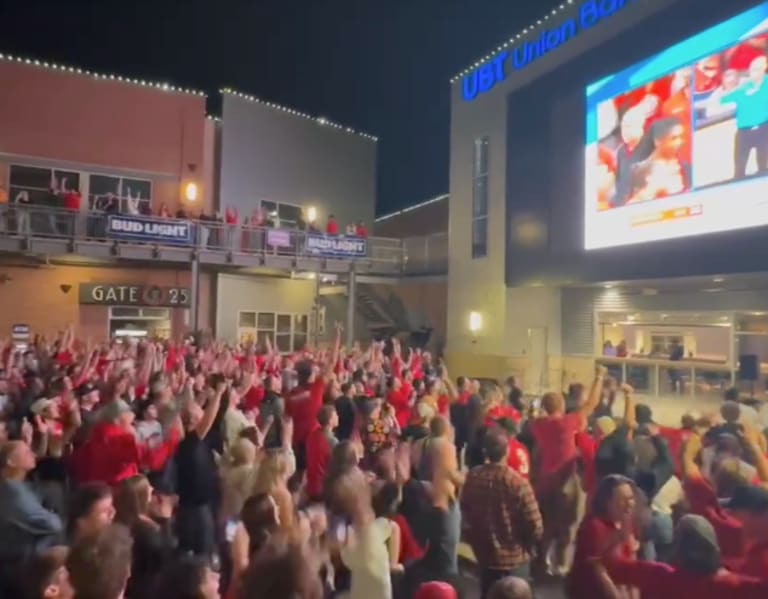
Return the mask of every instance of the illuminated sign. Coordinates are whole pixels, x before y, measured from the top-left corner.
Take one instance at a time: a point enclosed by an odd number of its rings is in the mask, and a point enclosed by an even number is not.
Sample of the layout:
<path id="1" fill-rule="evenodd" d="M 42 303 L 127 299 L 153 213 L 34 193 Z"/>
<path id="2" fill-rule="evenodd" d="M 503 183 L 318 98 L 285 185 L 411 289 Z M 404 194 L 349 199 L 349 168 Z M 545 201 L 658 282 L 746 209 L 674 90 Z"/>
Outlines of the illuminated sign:
<path id="1" fill-rule="evenodd" d="M 552 29 L 542 29 L 538 38 L 524 42 L 510 50 L 505 50 L 464 77 L 462 81 L 462 96 L 465 101 L 472 101 L 480 94 L 488 92 L 497 84 L 506 79 L 508 65 L 514 70 L 521 70 L 576 37 L 581 31 L 590 29 L 636 0 L 585 0 L 579 7 L 576 15 L 567 19 Z"/>
<path id="2" fill-rule="evenodd" d="M 190 303 L 190 293 L 188 288 L 131 285 L 97 284 L 79 284 L 79 300 L 81 304 L 119 305 L 126 306 L 136 305 L 149 306 L 188 307 Z"/>

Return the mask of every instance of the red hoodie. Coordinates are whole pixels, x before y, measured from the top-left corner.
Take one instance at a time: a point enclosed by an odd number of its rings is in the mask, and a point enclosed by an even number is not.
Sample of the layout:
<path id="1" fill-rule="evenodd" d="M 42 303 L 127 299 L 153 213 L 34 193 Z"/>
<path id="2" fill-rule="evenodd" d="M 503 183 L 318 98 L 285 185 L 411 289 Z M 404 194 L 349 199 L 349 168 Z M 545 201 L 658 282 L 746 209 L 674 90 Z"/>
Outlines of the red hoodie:
<path id="1" fill-rule="evenodd" d="M 137 444 L 134 434 L 123 429 L 112 423 L 100 423 L 93 428 L 88 438 L 73 454 L 73 467 L 75 477 L 80 484 L 90 482 L 104 482 L 114 487 L 123 480 L 138 474 L 143 470 L 155 471 L 161 469 L 173 454 L 179 441 L 178 431 L 173 430 L 169 438 L 156 448 L 152 448 Z"/>
<path id="2" fill-rule="evenodd" d="M 304 443 L 307 437 L 314 428 L 317 422 L 317 414 L 322 406 L 325 384 L 322 378 L 318 377 L 310 386 L 294 388 L 289 394 L 286 404 L 286 411 L 293 420 L 294 428 L 294 447 Z"/>

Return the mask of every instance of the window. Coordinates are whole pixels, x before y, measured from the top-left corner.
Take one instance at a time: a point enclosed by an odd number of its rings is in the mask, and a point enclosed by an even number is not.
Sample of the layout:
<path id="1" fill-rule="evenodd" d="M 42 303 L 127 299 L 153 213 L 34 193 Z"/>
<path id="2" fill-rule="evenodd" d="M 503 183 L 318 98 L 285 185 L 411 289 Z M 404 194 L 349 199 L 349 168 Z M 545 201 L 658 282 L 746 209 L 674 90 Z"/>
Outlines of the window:
<path id="1" fill-rule="evenodd" d="M 669 355 L 671 347 L 674 345 L 683 346 L 683 336 L 679 334 L 666 334 L 652 333 L 651 338 L 651 355 Z"/>
<path id="2" fill-rule="evenodd" d="M 111 195 L 119 201 L 119 211 L 124 212 L 129 212 L 128 207 L 129 200 L 136 201 L 139 213 L 151 213 L 150 207 L 151 197 L 151 181 L 145 180 L 104 175 L 90 174 L 89 179 L 89 209 L 94 210 L 104 210 L 107 206 Z"/>
<path id="3" fill-rule="evenodd" d="M 473 165 L 472 217 L 472 258 L 481 258 L 487 256 L 488 218 L 488 203 L 489 195 L 488 184 L 489 137 L 481 137 L 474 140 Z"/>
<path id="4" fill-rule="evenodd" d="M 307 343 L 309 339 L 309 314 L 297 314 L 245 311 L 240 311 L 238 317 L 238 337 L 241 343 L 252 342 L 263 344 L 268 340 L 279 353 L 288 353 L 302 349 Z"/>
<path id="5" fill-rule="evenodd" d="M 63 188 L 67 190 L 80 190 L 80 174 L 76 172 L 49 168 L 32 167 L 21 165 L 10 165 L 9 198 L 12 203 L 21 192 L 26 192 L 31 203 L 38 205 L 56 206 L 60 203 L 51 190 L 59 190 Z"/>
<path id="6" fill-rule="evenodd" d="M 277 228 L 288 228 L 295 227 L 301 218 L 302 214 L 302 208 L 296 205 L 266 200 L 261 200 L 261 207 L 267 219 L 272 220 Z"/>

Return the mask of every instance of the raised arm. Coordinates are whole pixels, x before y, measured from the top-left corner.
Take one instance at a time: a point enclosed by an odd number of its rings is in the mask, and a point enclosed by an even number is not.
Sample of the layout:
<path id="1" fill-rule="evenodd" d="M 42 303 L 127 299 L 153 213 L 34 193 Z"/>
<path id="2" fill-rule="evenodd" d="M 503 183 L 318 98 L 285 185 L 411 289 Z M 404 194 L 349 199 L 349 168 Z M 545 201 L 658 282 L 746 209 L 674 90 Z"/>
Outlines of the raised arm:
<path id="1" fill-rule="evenodd" d="M 596 368 L 596 374 L 589 393 L 586 403 L 580 408 L 580 412 L 583 416 L 585 420 L 590 417 L 598 405 L 600 400 L 604 381 L 607 371 L 605 367 L 599 364 Z"/>
<path id="2" fill-rule="evenodd" d="M 742 436 L 748 448 L 757 471 L 758 478 L 760 479 L 762 486 L 768 488 L 768 460 L 760 447 L 759 436 L 762 433 L 750 426 L 744 428 Z"/>
<path id="3" fill-rule="evenodd" d="M 633 388 L 629 385 L 625 383 L 621 388 L 624 394 L 625 403 L 624 406 L 623 422 L 630 432 L 635 430 L 637 427 L 637 423 L 635 413 L 635 403 L 633 397 Z"/>
<path id="4" fill-rule="evenodd" d="M 700 434 L 694 433 L 685 442 L 682 447 L 681 466 L 682 472 L 684 479 L 701 479 L 703 476 L 695 460 L 702 447 L 702 440 Z"/>
<path id="5" fill-rule="evenodd" d="M 213 424 L 221 403 L 223 395 L 226 389 L 226 382 L 222 380 L 217 383 L 214 391 L 213 396 L 209 399 L 205 407 L 203 416 L 197 426 L 196 431 L 200 439 L 205 439 Z"/>

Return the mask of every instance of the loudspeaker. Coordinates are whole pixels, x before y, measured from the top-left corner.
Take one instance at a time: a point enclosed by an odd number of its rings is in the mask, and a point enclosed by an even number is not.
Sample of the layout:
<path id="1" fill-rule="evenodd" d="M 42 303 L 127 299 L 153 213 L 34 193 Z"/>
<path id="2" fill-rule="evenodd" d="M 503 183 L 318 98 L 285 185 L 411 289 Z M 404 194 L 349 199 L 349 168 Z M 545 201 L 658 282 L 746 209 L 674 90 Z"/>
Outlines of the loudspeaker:
<path id="1" fill-rule="evenodd" d="M 738 379 L 744 381 L 759 381 L 759 363 L 758 356 L 753 354 L 739 355 L 739 362 Z"/>

